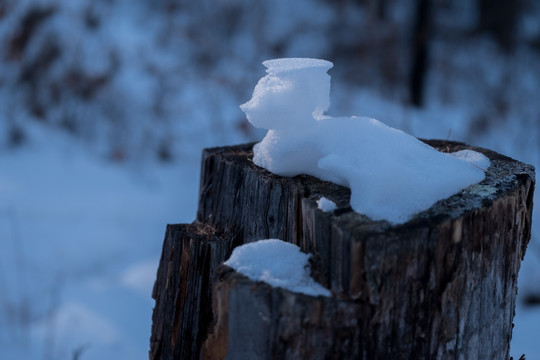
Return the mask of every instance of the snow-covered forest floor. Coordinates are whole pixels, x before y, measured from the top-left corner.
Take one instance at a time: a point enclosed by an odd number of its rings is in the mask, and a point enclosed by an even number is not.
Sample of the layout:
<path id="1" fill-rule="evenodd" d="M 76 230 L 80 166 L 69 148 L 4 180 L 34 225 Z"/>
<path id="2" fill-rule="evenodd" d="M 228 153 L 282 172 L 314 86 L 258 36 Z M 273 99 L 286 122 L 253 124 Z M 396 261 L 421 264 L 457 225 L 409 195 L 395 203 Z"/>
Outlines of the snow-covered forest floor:
<path id="1" fill-rule="evenodd" d="M 261 60 L 284 56 L 322 57 L 334 62 L 331 115 L 367 115 L 419 137 L 451 139 L 485 147 L 540 167 L 540 52 L 524 43 L 540 31 L 538 5 L 524 15 L 518 46 L 512 54 L 504 55 L 486 35 L 463 35 L 471 20 L 469 2 L 459 0 L 442 12 L 436 24 L 445 30 L 433 34 L 424 108 L 413 108 L 406 103 L 407 38 L 411 15 L 405 1 L 389 1 L 388 20 L 382 25 L 373 23 L 368 11 L 350 0 L 337 7 L 323 1 L 278 1 L 254 5 L 248 0 L 224 2 L 133 2 L 123 1 L 7 0 L 0 7 L 0 120 L 0 359 L 147 359 L 153 302 L 151 293 L 166 224 L 193 221 L 198 197 L 200 153 L 203 147 L 259 140 L 263 134 L 249 126 L 237 105 L 247 101 L 256 82 L 264 73 Z M 528 359 L 540 359 L 540 306 L 525 305 L 527 299 L 540 296 L 540 212 L 533 212 L 533 235 L 522 267 L 511 354 L 518 358 L 524 352 Z"/>

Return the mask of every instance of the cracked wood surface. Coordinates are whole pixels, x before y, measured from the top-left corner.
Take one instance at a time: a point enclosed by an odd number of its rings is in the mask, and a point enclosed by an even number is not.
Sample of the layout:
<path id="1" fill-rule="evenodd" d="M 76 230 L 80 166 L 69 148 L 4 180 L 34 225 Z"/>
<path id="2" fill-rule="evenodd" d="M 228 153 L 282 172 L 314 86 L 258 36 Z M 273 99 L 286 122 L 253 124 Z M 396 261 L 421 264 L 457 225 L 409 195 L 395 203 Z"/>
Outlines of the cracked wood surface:
<path id="1" fill-rule="evenodd" d="M 349 208 L 349 189 L 308 176 L 286 178 L 274 175 L 252 164 L 252 144 L 231 147 L 208 149 L 203 153 L 199 206 L 196 223 L 189 225 L 173 225 L 168 228 L 153 296 L 157 300 L 154 310 L 150 359 L 241 358 L 259 359 L 284 358 L 398 359 L 464 358 L 507 359 L 515 305 L 518 272 L 530 235 L 534 174 L 532 167 L 485 149 L 472 148 L 489 156 L 491 163 L 484 181 L 434 205 L 405 224 L 393 226 L 385 221 L 374 222 Z M 312 254 L 312 275 L 333 292 L 333 298 L 316 298 L 253 282 L 220 264 L 228 257 L 235 246 L 265 238 L 278 238 L 298 245 L 304 251 Z M 465 144 L 443 141 L 425 141 L 444 152 L 471 148 Z M 319 210 L 315 201 L 324 196 L 338 204 L 335 211 L 326 213 Z"/>

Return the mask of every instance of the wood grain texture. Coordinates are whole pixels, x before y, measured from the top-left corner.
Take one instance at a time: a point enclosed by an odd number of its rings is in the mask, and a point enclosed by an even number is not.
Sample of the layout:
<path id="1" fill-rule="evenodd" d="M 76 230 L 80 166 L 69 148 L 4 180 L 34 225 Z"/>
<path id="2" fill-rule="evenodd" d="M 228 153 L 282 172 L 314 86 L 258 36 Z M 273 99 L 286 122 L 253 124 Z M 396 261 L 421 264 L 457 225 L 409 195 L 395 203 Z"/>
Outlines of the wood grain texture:
<path id="1" fill-rule="evenodd" d="M 488 150 L 473 148 L 489 157 L 491 161 L 485 180 L 447 199 L 441 200 L 403 225 L 394 226 L 385 221 L 375 222 L 351 209 L 349 203 L 350 191 L 346 188 L 308 176 L 286 178 L 274 175 L 252 164 L 252 143 L 233 147 L 207 149 L 203 154 L 199 207 L 195 227 L 207 229 L 193 248 L 193 233 L 200 234 L 201 230 L 169 226 L 154 292 L 156 301 L 151 348 L 151 359 L 169 359 L 165 347 L 177 349 L 180 341 L 183 353 L 210 359 L 228 358 L 241 359 L 245 336 L 250 335 L 259 358 L 315 359 L 332 357 L 335 352 L 342 359 L 476 358 L 481 359 L 507 359 L 517 290 L 517 275 L 530 235 L 532 203 L 534 187 L 534 168 Z M 278 238 L 299 245 L 303 251 L 312 253 L 312 275 L 332 291 L 333 298 L 317 298 L 292 293 L 253 282 L 219 266 L 235 246 L 265 238 Z M 425 142 L 443 151 L 450 152 L 470 148 L 464 144 L 437 140 Z M 315 203 L 323 195 L 336 203 L 338 207 L 334 212 L 322 212 Z M 201 312 L 197 305 L 207 310 L 194 319 L 179 314 Z M 202 268 L 201 280 L 194 280 L 189 276 Z"/>
<path id="2" fill-rule="evenodd" d="M 207 337 L 208 330 L 213 320 L 211 297 L 211 281 L 214 275 L 214 269 L 229 257 L 234 246 L 237 246 L 234 236 L 219 234 L 212 228 L 204 224 L 195 224 L 168 225 L 156 280 L 153 291 L 153 297 L 156 301 L 152 319 L 152 331 L 150 343 L 150 359 L 198 359 L 203 340 Z"/>

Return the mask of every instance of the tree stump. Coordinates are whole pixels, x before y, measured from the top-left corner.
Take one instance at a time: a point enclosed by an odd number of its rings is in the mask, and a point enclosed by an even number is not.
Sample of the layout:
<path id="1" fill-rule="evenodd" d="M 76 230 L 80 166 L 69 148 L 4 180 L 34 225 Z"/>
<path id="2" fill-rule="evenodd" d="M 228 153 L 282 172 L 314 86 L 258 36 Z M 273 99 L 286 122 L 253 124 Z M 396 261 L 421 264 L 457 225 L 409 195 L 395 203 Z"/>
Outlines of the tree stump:
<path id="1" fill-rule="evenodd" d="M 532 204 L 534 185 L 534 168 L 491 151 L 453 142 L 431 140 L 426 143 L 448 153 L 469 148 L 484 153 L 491 161 L 485 180 L 439 202 L 402 225 L 392 225 L 385 221 L 373 221 L 350 209 L 350 189 L 308 176 L 285 178 L 270 173 L 252 163 L 252 144 L 204 150 L 203 155 L 199 208 L 195 224 L 168 226 L 153 296 L 156 301 L 153 317 L 150 359 L 328 359 L 414 359 L 449 358 L 508 359 L 517 287 L 517 276 L 530 236 Z M 295 293 L 252 281 L 221 264 L 236 246 L 265 238 L 278 238 L 295 244 L 312 256 L 312 276 L 331 290 L 333 297 L 316 297 Z M 335 202 L 338 208 L 331 212 L 322 212 L 315 201 L 323 196 Z"/>

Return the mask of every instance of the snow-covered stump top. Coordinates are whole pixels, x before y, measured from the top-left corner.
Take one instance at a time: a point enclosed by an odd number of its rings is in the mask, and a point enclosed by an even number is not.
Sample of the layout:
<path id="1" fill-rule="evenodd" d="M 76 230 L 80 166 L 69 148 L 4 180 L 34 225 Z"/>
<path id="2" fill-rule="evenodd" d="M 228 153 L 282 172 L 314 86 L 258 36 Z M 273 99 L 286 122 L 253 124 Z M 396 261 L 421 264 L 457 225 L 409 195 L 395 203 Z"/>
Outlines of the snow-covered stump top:
<path id="1" fill-rule="evenodd" d="M 323 115 L 328 107 L 329 62 L 298 59 L 270 61 L 268 78 L 260 82 L 252 100 L 243 106 L 252 122 L 269 127 L 268 136 L 252 152 L 253 144 L 204 150 L 197 222 L 190 225 L 168 226 L 153 296 L 155 300 L 150 359 L 296 358 L 313 359 L 337 357 L 343 359 L 508 359 L 520 264 L 530 237 L 535 168 L 492 151 L 449 141 L 430 140 L 425 142 L 441 151 L 455 152 L 447 156 L 399 131 L 367 118 L 333 118 Z M 441 196 L 449 185 L 439 173 L 447 174 L 457 193 L 439 201 L 415 216 L 415 197 L 422 198 L 426 190 Z M 307 173 L 350 186 L 359 211 L 368 214 L 372 219 L 350 210 L 351 191 L 346 187 L 311 176 L 284 177 L 270 173 L 258 164 L 285 175 Z M 390 214 L 403 224 L 376 221 L 371 209 L 387 220 Z M 276 114 L 284 103 L 293 103 L 295 111 Z M 394 187 L 416 196 L 399 198 L 403 193 Z M 466 185 L 482 179 L 480 184 Z"/>
<path id="2" fill-rule="evenodd" d="M 376 220 L 385 220 L 395 224 L 407 222 L 413 215 L 427 209 L 439 200 L 447 198 L 463 189 L 484 180 L 484 172 L 489 166 L 489 159 L 482 154 L 470 151 L 464 154 L 450 154 L 442 153 L 402 131 L 390 127 L 375 119 L 364 117 L 333 117 L 325 115 L 330 105 L 330 77 L 326 72 L 334 65 L 330 62 L 317 59 L 288 58 L 270 60 L 263 63 L 267 68 L 267 75 L 260 79 L 254 90 L 252 99 L 240 106 L 255 127 L 269 129 L 264 139 L 254 147 L 254 163 L 277 175 L 290 176 L 306 174 L 351 188 L 351 205 L 354 210 Z"/>

